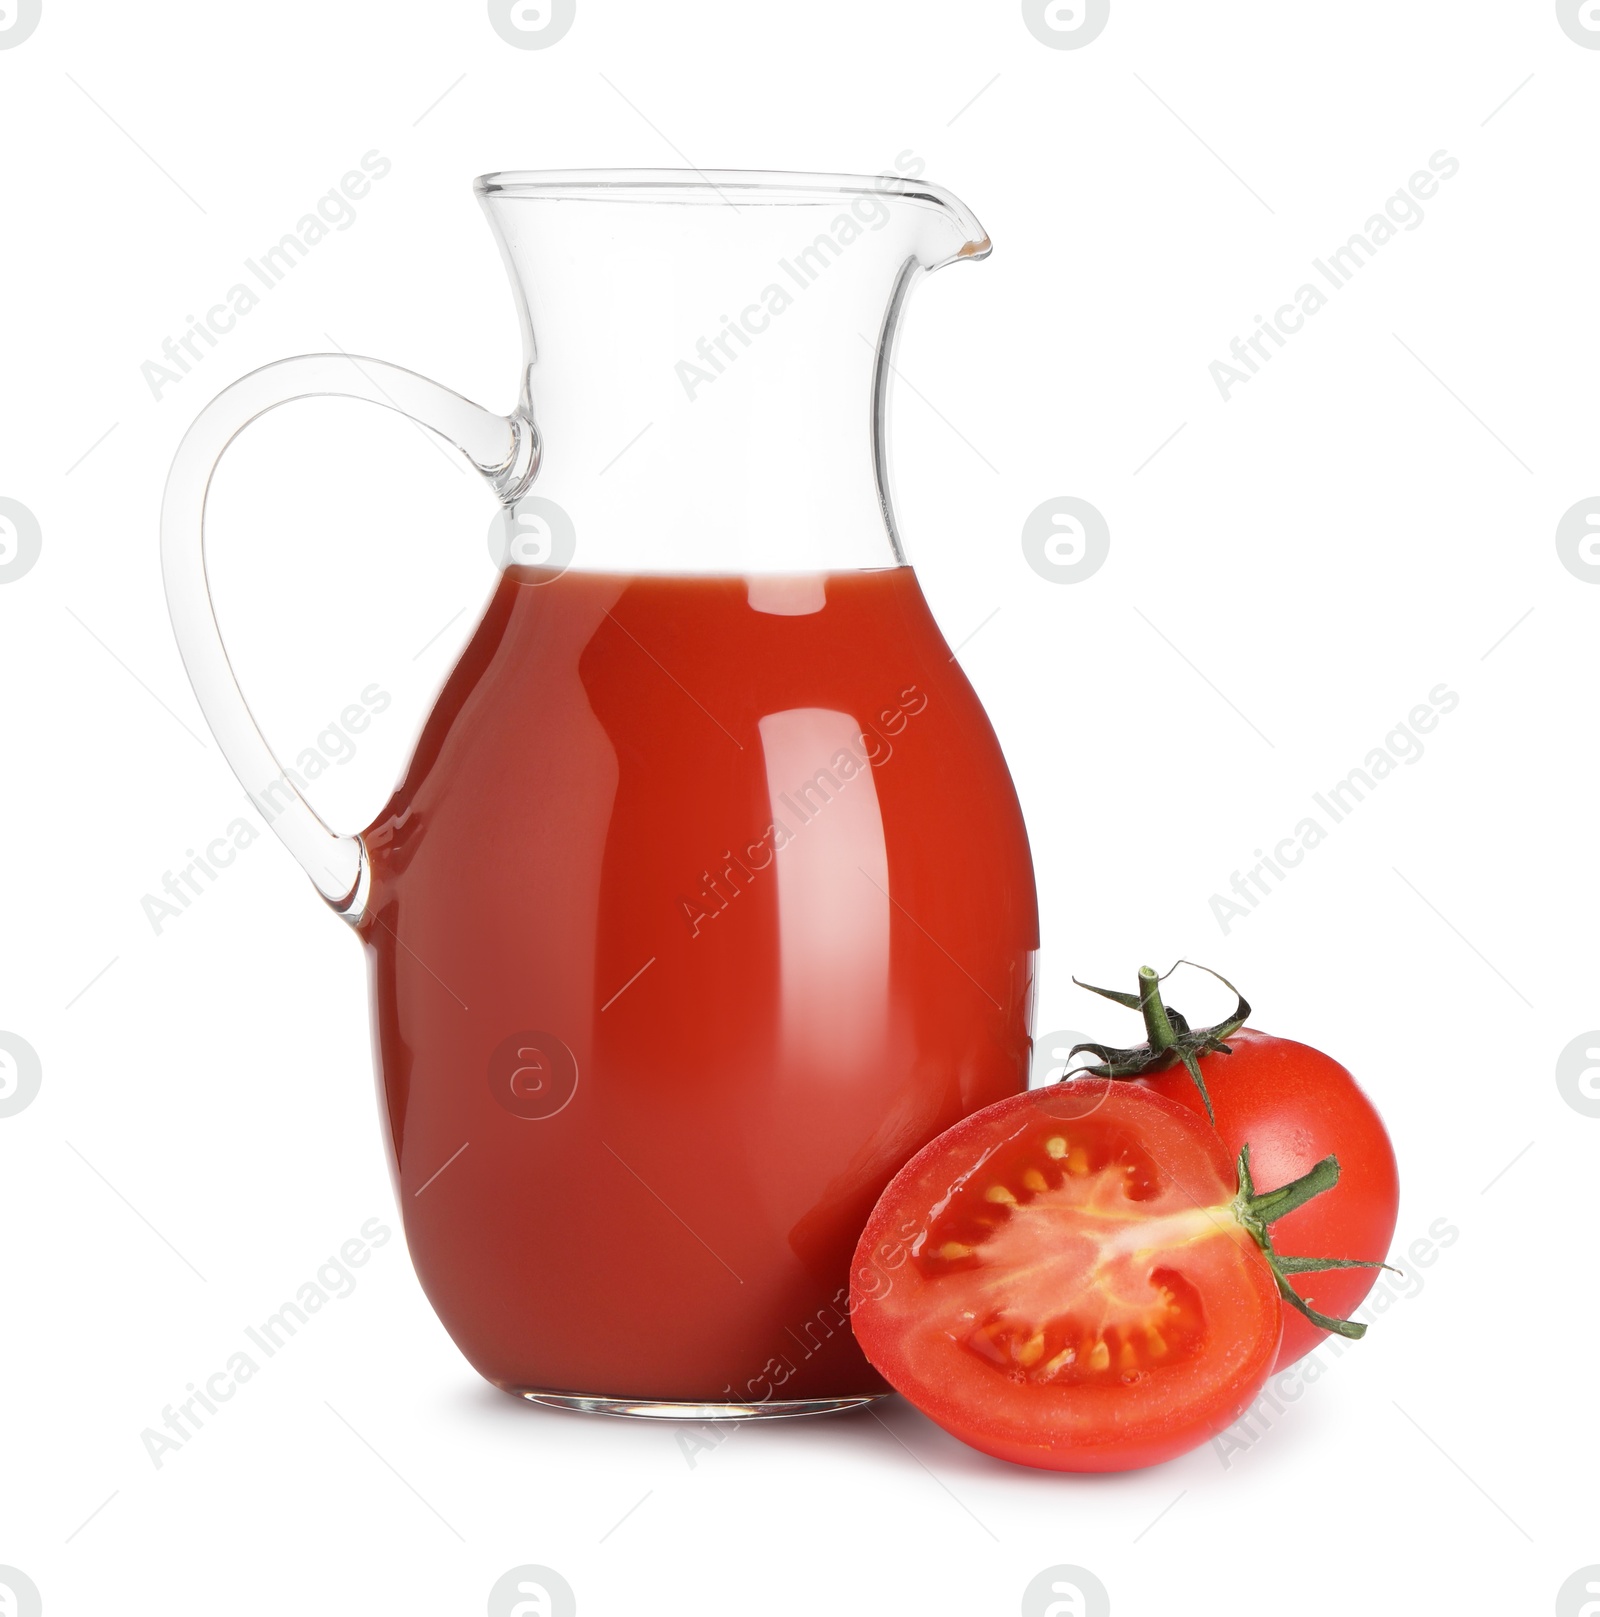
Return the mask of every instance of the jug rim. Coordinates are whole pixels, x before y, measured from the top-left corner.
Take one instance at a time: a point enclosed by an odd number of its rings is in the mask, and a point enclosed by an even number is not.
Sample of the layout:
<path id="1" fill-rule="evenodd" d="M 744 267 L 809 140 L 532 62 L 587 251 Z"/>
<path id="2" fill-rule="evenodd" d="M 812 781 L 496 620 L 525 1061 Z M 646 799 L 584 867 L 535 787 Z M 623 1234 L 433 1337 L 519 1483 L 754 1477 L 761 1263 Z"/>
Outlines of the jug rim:
<path id="1" fill-rule="evenodd" d="M 920 180 L 886 174 L 868 175 L 821 172 L 669 168 L 598 168 L 592 169 L 495 171 L 476 176 L 473 189 L 480 198 L 535 198 L 636 203 L 792 205 L 816 198 L 868 193 L 932 205 L 949 215 L 966 239 L 956 257 L 983 258 L 993 249 L 988 234 L 966 205 L 946 189 Z"/>

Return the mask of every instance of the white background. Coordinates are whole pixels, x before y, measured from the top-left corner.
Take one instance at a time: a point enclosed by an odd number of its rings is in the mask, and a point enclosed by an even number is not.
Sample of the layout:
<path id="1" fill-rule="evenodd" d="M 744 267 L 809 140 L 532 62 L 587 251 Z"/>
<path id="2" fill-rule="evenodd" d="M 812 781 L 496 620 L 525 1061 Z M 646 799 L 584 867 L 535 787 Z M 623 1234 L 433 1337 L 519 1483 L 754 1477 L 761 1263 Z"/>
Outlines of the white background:
<path id="1" fill-rule="evenodd" d="M 1592 1184 L 1600 1127 L 1557 1091 L 1557 1055 L 1600 1020 L 1594 932 L 1594 625 L 1600 594 L 1558 559 L 1557 521 L 1600 487 L 1596 405 L 1600 55 L 1567 37 L 1551 3 L 1325 7 L 1115 2 L 1105 32 L 1082 49 L 1046 49 L 1012 3 L 745 5 L 579 0 L 575 27 L 548 50 L 512 49 L 476 5 L 127 6 L 46 0 L 37 32 L 0 56 L 0 490 L 39 518 L 42 558 L 0 592 L 0 1024 L 40 1052 L 42 1092 L 0 1127 L 0 1558 L 40 1586 L 46 1612 L 477 1612 L 508 1567 L 542 1562 L 568 1578 L 582 1612 L 1012 1612 L 1042 1567 L 1089 1567 L 1124 1615 L 1229 1609 L 1548 1611 L 1572 1571 L 1600 1558 L 1596 1532 Z M 187 421 L 225 383 L 273 357 L 339 345 L 416 368 L 499 410 L 514 402 L 514 310 L 469 181 L 490 168 L 694 165 L 878 172 L 908 151 L 977 212 L 996 242 L 992 261 L 931 279 L 907 318 L 895 443 L 902 531 L 935 609 L 1006 747 L 1033 837 L 1044 923 L 1039 1029 L 1135 1030 L 1071 986 L 1193 955 L 1244 986 L 1264 1027 L 1321 1045 L 1355 1069 L 1391 1125 L 1404 1182 L 1397 1253 L 1441 1219 L 1460 1234 L 1374 1327 L 1226 1464 L 1211 1447 L 1156 1470 L 1099 1480 L 1029 1472 L 969 1452 L 897 1400 L 872 1417 L 748 1426 L 692 1456 L 670 1426 L 580 1419 L 521 1406 L 478 1381 L 433 1319 L 398 1240 L 159 1471 L 139 1438 L 372 1216 L 398 1228 L 374 1107 L 361 950 L 266 835 L 158 937 L 140 900 L 248 807 L 201 723 L 171 639 L 156 560 L 160 487 Z M 314 792 L 325 818 L 354 828 L 380 804 L 491 582 L 485 489 L 389 413 L 333 403 L 276 412 L 229 456 L 213 502 L 221 614 L 242 680 L 275 743 L 296 752 L 373 681 L 395 702 Z M 394 169 L 331 238 L 158 403 L 139 369 L 374 148 Z M 1443 681 L 1460 706 L 1272 895 L 1224 934 L 1208 903 Z M 1207 371 L 1441 149 L 1461 171 L 1230 403 Z M 1094 502 L 1111 526 L 1110 560 L 1081 584 L 1047 583 L 1027 567 L 1018 535 L 1030 510 L 1064 493 Z"/>

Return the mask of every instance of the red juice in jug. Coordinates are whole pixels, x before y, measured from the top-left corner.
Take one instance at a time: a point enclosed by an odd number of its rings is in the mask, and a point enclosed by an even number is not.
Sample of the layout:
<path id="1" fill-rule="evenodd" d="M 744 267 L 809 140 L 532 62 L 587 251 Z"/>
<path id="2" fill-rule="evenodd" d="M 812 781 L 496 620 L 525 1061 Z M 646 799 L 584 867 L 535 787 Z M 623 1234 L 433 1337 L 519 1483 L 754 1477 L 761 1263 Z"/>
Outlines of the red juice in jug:
<path id="1" fill-rule="evenodd" d="M 854 1343 L 847 1316 L 850 1255 L 880 1189 L 912 1153 L 963 1115 L 1026 1087 L 1038 911 L 1024 822 L 994 734 L 907 567 L 798 576 L 685 576 L 509 569 L 439 699 L 401 784 L 367 833 L 372 891 L 360 931 L 369 949 L 389 1134 L 408 1244 L 428 1297 L 463 1352 L 488 1379 L 514 1392 L 622 1396 L 648 1403 L 764 1403 L 867 1396 L 885 1389 Z"/>

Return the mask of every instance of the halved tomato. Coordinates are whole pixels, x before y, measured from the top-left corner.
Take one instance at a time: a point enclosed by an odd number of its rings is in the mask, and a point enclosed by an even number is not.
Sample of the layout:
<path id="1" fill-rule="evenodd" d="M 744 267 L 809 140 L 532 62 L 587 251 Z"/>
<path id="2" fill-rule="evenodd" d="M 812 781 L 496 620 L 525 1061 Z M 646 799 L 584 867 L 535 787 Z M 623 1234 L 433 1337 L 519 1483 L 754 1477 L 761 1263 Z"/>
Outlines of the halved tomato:
<path id="1" fill-rule="evenodd" d="M 944 1428 L 979 1450 L 1016 1462 L 1063 1471 L 1109 1471 L 1153 1464 L 1181 1454 L 1226 1427 L 1250 1405 L 1271 1370 L 1284 1324 L 1278 1285 L 1250 1219 L 1237 1167 L 1205 1120 L 1165 1097 L 1104 1079 L 1064 1083 L 1005 1099 L 965 1119 L 923 1149 L 894 1178 L 879 1201 L 857 1248 L 852 1280 L 852 1325 L 866 1356 L 893 1386 Z"/>

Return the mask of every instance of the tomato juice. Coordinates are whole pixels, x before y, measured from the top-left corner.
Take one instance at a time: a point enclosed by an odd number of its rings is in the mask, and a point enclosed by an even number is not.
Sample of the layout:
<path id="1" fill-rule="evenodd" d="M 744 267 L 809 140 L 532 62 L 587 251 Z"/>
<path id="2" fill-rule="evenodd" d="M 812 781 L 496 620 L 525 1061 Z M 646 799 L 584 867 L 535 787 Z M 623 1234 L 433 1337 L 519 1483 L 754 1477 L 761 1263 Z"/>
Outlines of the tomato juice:
<path id="1" fill-rule="evenodd" d="M 885 1388 L 856 1345 L 848 1321 L 849 1259 L 880 1190 L 911 1155 L 967 1113 L 1026 1088 L 1038 919 L 1027 835 L 998 742 L 907 567 L 786 577 L 645 575 L 512 568 L 504 574 L 391 799 L 365 834 L 373 887 L 360 930 L 369 950 L 389 1140 L 410 1251 L 427 1295 L 464 1354 L 506 1390 L 680 1403 L 763 1403 L 868 1396 Z"/>

